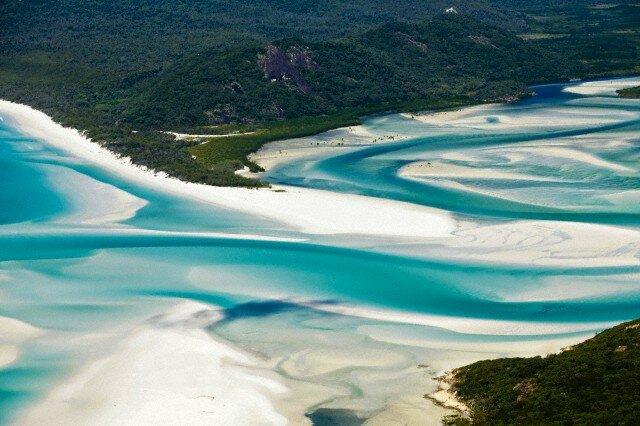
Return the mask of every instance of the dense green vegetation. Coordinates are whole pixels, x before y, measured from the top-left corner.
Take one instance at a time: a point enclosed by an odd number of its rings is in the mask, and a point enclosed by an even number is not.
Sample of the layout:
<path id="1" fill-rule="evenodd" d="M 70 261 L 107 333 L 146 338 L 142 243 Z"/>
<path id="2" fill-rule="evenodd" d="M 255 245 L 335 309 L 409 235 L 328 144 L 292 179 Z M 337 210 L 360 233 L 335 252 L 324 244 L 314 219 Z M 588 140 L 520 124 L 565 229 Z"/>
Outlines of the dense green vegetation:
<path id="1" fill-rule="evenodd" d="M 85 130 L 88 136 L 137 163 L 186 180 L 219 185 L 261 186 L 260 182 L 235 175 L 232 170 L 246 164 L 256 171 L 245 155 L 271 140 L 309 135 L 332 128 L 356 123 L 360 115 L 390 110 L 444 107 L 493 100 L 511 100 L 528 94 L 527 83 L 591 75 L 631 72 L 638 65 L 637 3 L 625 0 L 614 7 L 602 7 L 597 1 L 559 0 L 475 0 L 433 1 L 403 0 L 388 2 L 368 0 L 230 0 L 113 0 L 8 0 L 0 3 L 0 97 L 40 108 L 65 125 Z M 254 133 L 214 139 L 203 145 L 175 139 L 163 131 L 205 134 Z M 587 47 L 595 41 L 603 44 L 596 50 Z M 451 6 L 460 14 L 442 14 Z"/>
<path id="2" fill-rule="evenodd" d="M 595 425 L 637 425 L 640 405 L 640 320 L 634 320 L 601 332 L 593 338 L 560 353 L 545 357 L 515 358 L 481 361 L 454 371 L 457 382 L 451 387 L 470 408 L 473 425 Z M 445 424 L 470 424 L 469 420 L 454 417 L 446 419 Z"/>
<path id="3" fill-rule="evenodd" d="M 602 0 L 491 0 L 494 4 L 524 13 L 527 30 L 520 33 L 522 37 L 528 39 L 543 48 L 563 54 L 567 58 L 575 60 L 582 64 L 585 77 L 594 77 L 640 73 L 640 0 L 630 0 L 607 1 Z"/>
<path id="4" fill-rule="evenodd" d="M 280 42 L 264 47 L 207 51 L 185 59 L 159 74 L 144 81 L 139 88 L 140 95 L 130 101 L 122 121 L 134 128 L 182 129 L 199 134 L 230 123 L 245 123 L 234 130 L 254 134 L 214 139 L 191 151 L 208 166 L 224 160 L 239 160 L 256 168 L 245 160 L 246 155 L 271 140 L 304 136 L 341 126 L 356 124 L 360 115 L 387 110 L 444 107 L 465 103 L 515 99 L 529 93 L 526 82 L 571 77 L 571 64 L 560 57 L 531 46 L 513 35 L 473 19 L 454 15 L 442 15 L 424 24 L 391 24 L 334 42 L 304 43 L 298 40 Z"/>
<path id="5" fill-rule="evenodd" d="M 640 86 L 635 87 L 616 91 L 620 97 L 627 98 L 631 98 L 636 99 L 640 98 Z"/>
<path id="6" fill-rule="evenodd" d="M 487 0 L 397 0 L 393 2 L 365 0 L 154 0 L 3 0 L 0 4 L 1 52 L 24 54 L 35 51 L 68 52 L 76 61 L 90 65 L 102 64 L 123 72 L 127 70 L 140 71 L 157 69 L 183 56 L 211 48 L 254 44 L 289 37 L 299 37 L 312 41 L 326 40 L 394 21 L 417 23 L 442 12 L 445 8 L 454 7 L 460 12 L 509 29 L 523 29 L 524 21 L 517 13 L 492 4 Z"/>
<path id="7" fill-rule="evenodd" d="M 130 101 L 123 119 L 131 125 L 176 128 L 274 120 L 335 113 L 347 109 L 417 101 L 426 102 L 464 99 L 478 101 L 516 97 L 529 92 L 525 83 L 575 75 L 571 64 L 558 55 L 551 54 L 528 43 L 511 34 L 473 19 L 453 14 L 439 16 L 423 24 L 390 24 L 336 41 L 320 43 L 308 43 L 297 40 L 277 42 L 267 46 L 206 51 L 177 62 L 174 66 L 144 81 L 139 88 L 140 96 Z"/>
<path id="8" fill-rule="evenodd" d="M 438 109 L 462 105 L 469 102 L 458 102 L 449 100 L 430 102 L 405 102 L 401 104 L 382 104 L 375 107 L 345 109 L 330 115 L 308 116 L 268 122 L 263 124 L 232 126 L 219 126 L 209 130 L 226 129 L 231 128 L 238 132 L 245 133 L 226 138 L 213 138 L 204 143 L 193 146 L 190 150 L 200 163 L 210 167 L 218 163 L 233 161 L 248 167 L 253 172 L 263 171 L 260 167 L 247 159 L 247 155 L 256 151 L 264 144 L 272 141 L 298 138 L 318 134 L 332 129 L 360 124 L 359 117 L 385 111 L 396 110 L 402 110 L 407 111 L 423 109 Z"/>
<path id="9" fill-rule="evenodd" d="M 272 122 L 256 126 L 242 126 L 243 134 L 232 137 L 233 142 L 229 143 L 228 138 L 210 139 L 206 144 L 202 144 L 192 147 L 191 151 L 199 162 L 211 167 L 222 162 L 239 161 L 244 166 L 248 166 L 251 172 L 262 171 L 258 165 L 249 161 L 246 156 L 256 151 L 264 144 L 272 141 L 302 137 L 319 133 L 339 127 L 359 124 L 358 116 L 350 113 L 344 113 L 340 115 L 307 117 Z"/>

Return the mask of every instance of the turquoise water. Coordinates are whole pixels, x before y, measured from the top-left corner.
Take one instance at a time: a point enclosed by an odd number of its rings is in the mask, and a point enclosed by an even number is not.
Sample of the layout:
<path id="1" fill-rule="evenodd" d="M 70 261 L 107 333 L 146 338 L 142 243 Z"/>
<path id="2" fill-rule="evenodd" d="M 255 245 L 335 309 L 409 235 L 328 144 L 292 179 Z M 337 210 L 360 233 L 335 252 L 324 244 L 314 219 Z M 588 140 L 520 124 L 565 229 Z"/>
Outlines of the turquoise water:
<path id="1" fill-rule="evenodd" d="M 47 186 L 42 172 L 32 163 L 33 159 L 18 133 L 5 127 L 0 127 L 0 172 L 0 204 L 2 208 L 0 212 L 0 225 L 24 221 L 43 221 L 56 214 L 61 213 L 64 209 L 64 200 L 57 196 Z M 26 152 L 19 151 L 23 146 Z M 34 181 L 41 184 L 34 185 Z M 39 201 L 33 204 L 34 199 Z"/>
<path id="2" fill-rule="evenodd" d="M 298 161 L 272 169 L 267 176 L 274 182 L 388 198 L 435 207 L 462 214 L 495 218 L 560 220 L 631 225 L 640 225 L 640 205 L 637 201 L 616 205 L 594 198 L 602 192 L 608 193 L 635 190 L 640 187 L 640 177 L 637 168 L 639 158 L 640 104 L 636 101 L 621 100 L 611 97 L 583 97 L 562 92 L 563 85 L 536 86 L 537 96 L 513 106 L 497 106 L 471 114 L 466 123 L 445 126 L 422 124 L 408 118 L 393 116 L 374 117 L 365 122 L 367 127 L 382 134 L 403 134 L 422 135 L 400 143 L 373 145 L 368 148 L 316 161 Z M 502 179 L 480 182 L 475 178 L 457 179 L 459 183 L 472 185 L 475 189 L 493 192 L 482 194 L 459 188 L 442 187 L 437 180 L 409 180 L 398 176 L 397 170 L 417 160 L 433 161 L 443 154 L 453 152 L 471 152 L 476 158 L 472 166 L 504 171 L 515 171 L 536 177 L 557 178 L 554 182 L 530 180 L 524 182 Z M 564 158 L 550 158 L 529 152 L 526 161 L 509 164 L 503 154 L 524 145 L 572 143 L 579 152 L 594 152 L 603 159 L 636 170 L 624 173 Z M 603 149 L 599 146 L 589 147 L 603 137 L 610 139 L 629 138 L 628 143 L 615 149 Z M 532 114 L 539 118 L 537 125 L 528 127 L 501 126 L 500 115 L 515 122 L 528 119 Z M 500 193 L 525 193 L 530 196 L 518 200 L 503 198 Z M 534 202 L 542 190 L 547 198 L 541 205 Z M 575 123 L 571 121 L 582 116 L 594 119 Z M 457 160 L 449 163 L 458 166 L 468 162 Z M 567 116 L 558 117 L 558 111 Z"/>
<path id="3" fill-rule="evenodd" d="M 331 341 L 331 345 L 402 348 L 406 358 L 397 368 L 447 356 L 446 351 L 481 350 L 482 345 L 541 342 L 554 339 L 583 337 L 607 324 L 640 316 L 640 262 L 623 265 L 537 265 L 529 263 L 486 263 L 410 253 L 403 255 L 346 247 L 337 240 L 298 234 L 274 222 L 174 197 L 125 181 L 22 135 L 8 120 L 0 123 L 0 314 L 46 330 L 48 337 L 26 342 L 17 361 L 0 370 L 0 423 L 9 423 L 85 360 L 81 345 L 72 344 L 74 338 L 144 320 L 178 300 L 196 300 L 225 308 L 226 318 L 210 330 L 237 344 L 277 359 Z M 538 86 L 538 96 L 513 106 L 493 106 L 472 113 L 452 124 L 424 123 L 397 115 L 372 117 L 364 125 L 373 132 L 409 135 L 409 140 L 318 158 L 298 160 L 275 168 L 266 177 L 273 182 L 390 198 L 452 211 L 458 220 L 503 224 L 521 220 L 551 220 L 620 225 L 636 230 L 640 223 L 640 200 L 634 192 L 640 190 L 640 103 L 607 96 L 583 96 L 562 92 L 563 85 Z M 123 223 L 127 230 L 76 223 L 71 217 L 84 207 L 70 201 L 69 192 L 89 193 L 87 182 L 99 182 L 148 203 Z M 328 306 L 395 312 L 416 316 L 524 323 L 522 332 L 502 333 L 469 331 L 441 326 L 393 323 L 326 312 Z M 397 170 L 417 160 L 527 175 L 530 179 L 400 176 Z M 197 235 L 203 231 L 308 238 L 306 242 L 243 240 Z M 547 297 L 518 297 L 546 287 L 558 290 Z M 348 386 L 354 399 L 367 397 L 366 385 Z M 563 297 L 586 284 L 602 290 Z M 391 343 L 398 336 L 423 343 L 420 350 L 407 343 Z M 566 151 L 539 152 L 532 145 L 549 144 Z M 568 146 L 587 156 L 565 155 Z M 344 384 L 346 377 L 324 378 Z M 387 337 L 362 338 L 368 332 Z M 149 231 L 175 231 L 170 234 L 154 234 Z"/>

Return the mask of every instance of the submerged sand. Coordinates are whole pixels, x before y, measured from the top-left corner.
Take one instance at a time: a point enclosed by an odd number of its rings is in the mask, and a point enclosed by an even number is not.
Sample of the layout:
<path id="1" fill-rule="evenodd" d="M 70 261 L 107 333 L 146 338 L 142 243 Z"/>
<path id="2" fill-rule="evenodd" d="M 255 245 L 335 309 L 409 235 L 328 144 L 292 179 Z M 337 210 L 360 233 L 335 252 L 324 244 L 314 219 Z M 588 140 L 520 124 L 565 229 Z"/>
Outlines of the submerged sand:
<path id="1" fill-rule="evenodd" d="M 260 354 L 242 349 L 212 335 L 206 329 L 221 318 L 215 307 L 187 301 L 117 337 L 119 342 L 99 359 L 90 360 L 25 414 L 22 424 L 42 424 L 55 417 L 67 424 L 155 424 L 166 423 L 265 424 L 308 423 L 304 415 L 308 408 L 341 396 L 348 400 L 349 392 L 321 385 L 298 384 L 305 379 L 342 374 L 355 366 L 377 377 L 377 381 L 398 384 L 384 374 L 397 376 L 403 358 L 393 351 L 352 352 L 348 350 L 312 348 L 294 353 L 276 366 Z M 638 231 L 623 228 L 562 222 L 523 221 L 495 224 L 463 223 L 444 211 L 394 201 L 284 186 L 267 189 L 218 188 L 186 183 L 133 165 L 126 159 L 119 158 L 71 129 L 62 128 L 45 115 L 26 106 L 0 101 L 0 112 L 10 115 L 22 130 L 92 164 L 153 189 L 281 222 L 282 226 L 313 234 L 399 238 L 395 249 L 418 253 L 411 244 L 429 242 L 428 254 L 475 261 L 562 266 L 636 265 L 640 250 Z M 549 353 L 581 337 L 533 342 L 538 335 L 592 330 L 607 327 L 609 323 L 527 323 L 413 314 L 331 304 L 313 306 L 317 309 L 365 319 L 434 327 L 470 334 L 533 336 L 527 343 L 493 342 L 479 351 L 472 342 L 442 342 L 390 333 L 381 326 L 363 326 L 358 331 L 372 341 L 451 352 L 449 359 L 440 359 L 431 369 L 449 368 L 485 357 L 534 352 Z M 436 424 L 443 411 L 425 403 L 420 395 L 400 393 L 366 424 L 387 424 L 400 418 L 415 422 L 427 415 Z M 443 178 L 499 179 L 528 180 L 531 176 L 510 172 L 491 171 L 432 162 L 430 170 L 423 161 L 405 168 L 407 175 Z M 115 223 L 134 215 L 144 201 L 117 193 L 108 193 L 113 204 L 92 206 L 87 212 L 106 211 L 105 215 L 86 213 L 75 220 L 89 224 Z M 323 146 L 269 145 L 257 156 L 271 168 L 291 159 L 359 148 L 335 143 Z M 580 161 L 624 173 L 623 166 L 588 155 L 578 156 L 559 147 L 545 147 L 543 154 Z M 489 128 L 493 124 L 468 116 L 469 110 L 442 113 L 429 121 L 438 124 L 456 120 Z M 521 293 L 520 300 L 556 300 L 560 290 L 552 285 L 544 289 Z M 414 372 L 406 375 L 419 386 L 437 388 L 429 379 L 438 373 L 430 370 L 422 378 Z M 599 296 L 603 290 L 586 285 L 576 294 L 561 294 L 565 297 Z M 18 356 L 15 344 L 9 343 L 4 353 L 0 344 L 0 366 L 4 357 L 10 362 Z M 365 147 L 374 136 L 359 128 L 356 135 Z M 38 334 L 24 333 L 12 340 L 19 343 Z M 106 194 L 110 189 L 98 186 L 93 189 Z M 375 389 L 382 396 L 394 389 Z M 273 372 L 277 369 L 291 380 Z M 523 148 L 521 155 L 531 154 Z M 383 375 L 379 369 L 389 368 Z"/>
<path id="2" fill-rule="evenodd" d="M 254 371 L 261 362 L 257 358 L 214 339 L 204 328 L 220 318 L 212 307 L 194 302 L 182 302 L 169 311 L 133 329 L 103 358 L 92 361 L 50 392 L 44 399 L 29 409 L 18 424 L 31 425 L 51 424 L 52 418 L 56 424 L 81 424 L 104 425 L 125 424 L 140 425 L 177 424 L 201 425 L 220 424 L 248 424 L 285 425 L 288 420 L 276 411 L 271 401 L 287 392 L 287 388 L 270 374 L 260 375 Z"/>

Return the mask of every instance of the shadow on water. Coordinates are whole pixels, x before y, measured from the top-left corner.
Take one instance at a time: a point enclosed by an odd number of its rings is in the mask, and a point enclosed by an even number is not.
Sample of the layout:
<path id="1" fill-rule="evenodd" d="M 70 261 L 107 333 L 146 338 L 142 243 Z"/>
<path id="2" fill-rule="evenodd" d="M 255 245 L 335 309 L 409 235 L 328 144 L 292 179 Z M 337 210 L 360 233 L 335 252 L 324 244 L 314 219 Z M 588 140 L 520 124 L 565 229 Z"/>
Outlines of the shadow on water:
<path id="1" fill-rule="evenodd" d="M 306 415 L 311 421 L 314 426 L 360 426 L 367 420 L 357 416 L 353 411 L 344 409 L 320 408 L 318 409 L 306 414 Z"/>
<path id="2" fill-rule="evenodd" d="M 287 301 L 277 300 L 267 300 L 263 301 L 253 301 L 236 305 L 225 310 L 224 313 L 224 319 L 220 321 L 221 323 L 226 322 L 230 322 L 238 319 L 267 317 L 273 315 L 288 312 L 300 310 L 301 306 Z"/>

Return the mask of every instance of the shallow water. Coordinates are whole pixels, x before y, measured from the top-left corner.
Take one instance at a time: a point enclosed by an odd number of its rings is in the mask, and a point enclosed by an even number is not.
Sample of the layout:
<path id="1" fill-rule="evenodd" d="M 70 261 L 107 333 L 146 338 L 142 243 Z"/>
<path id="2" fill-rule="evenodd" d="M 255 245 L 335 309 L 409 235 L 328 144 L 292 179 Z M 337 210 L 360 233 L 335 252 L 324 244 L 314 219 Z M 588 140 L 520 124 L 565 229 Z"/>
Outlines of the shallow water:
<path id="1" fill-rule="evenodd" d="M 560 220 L 614 224 L 639 225 L 640 207 L 637 196 L 612 202 L 606 196 L 626 191 L 637 191 L 640 186 L 640 175 L 637 167 L 639 156 L 640 107 L 637 101 L 612 98 L 582 98 L 559 91 L 559 85 L 540 89 L 545 95 L 511 106 L 492 106 L 472 110 L 462 118 L 448 122 L 423 123 L 396 115 L 371 118 L 364 123 L 379 135 L 421 135 L 402 142 L 387 144 L 373 144 L 368 148 L 315 161 L 300 161 L 280 166 L 269 172 L 268 177 L 274 182 L 383 197 L 436 207 L 461 214 L 494 218 Z M 425 162 L 442 161 L 446 164 L 486 170 L 487 178 L 448 178 L 422 176 L 412 179 L 397 175 L 399 169 L 418 160 Z M 488 171 L 528 175 L 530 180 L 516 180 L 491 177 Z M 464 152 L 466 157 L 452 156 Z"/>
<path id="2" fill-rule="evenodd" d="M 347 244 L 343 238 L 303 236 L 274 222 L 174 197 L 128 182 L 50 148 L 12 128 L 8 117 L 0 126 L 0 316 L 16 319 L 44 330 L 44 336 L 20 344 L 20 357 L 0 370 L 0 423 L 10 423 L 95 353 L 86 349 L 98 334 L 146 320 L 179 300 L 195 300 L 224 308 L 225 319 L 213 325 L 209 331 L 274 362 L 274 371 L 288 381 L 322 386 L 327 397 L 309 408 L 310 418 L 326 422 L 337 416 L 356 424 L 392 403 L 396 395 L 423 395 L 429 386 L 426 380 L 445 368 L 488 357 L 556 350 L 565 343 L 580 340 L 607 325 L 640 316 L 640 263 L 633 240 L 619 251 L 632 255 L 626 264 L 542 264 L 534 262 L 483 262 L 469 256 L 451 257 L 441 255 L 445 242 L 431 240 L 418 250 L 399 250 L 390 242 L 368 242 L 368 249 Z M 640 101 L 618 99 L 612 95 L 585 96 L 563 92 L 563 85 L 537 86 L 538 96 L 513 106 L 492 105 L 425 122 L 398 115 L 370 117 L 363 126 L 374 135 L 409 135 L 405 142 L 373 143 L 362 149 L 311 159 L 302 159 L 274 168 L 266 177 L 273 182 L 388 198 L 440 208 L 454 213 L 459 222 L 501 226 L 536 220 L 616 225 L 633 230 L 640 228 Z M 203 235 L 203 231 L 307 238 L 306 242 L 241 240 Z M 418 160 L 427 170 L 408 177 L 398 171 Z M 486 177 L 455 175 L 462 168 L 482 171 Z M 427 169 L 437 163 L 443 171 L 440 175 Z M 464 243 L 450 252 L 470 250 Z M 429 365 L 425 373 L 416 369 L 419 364 Z M 340 315 L 346 309 L 361 316 Z M 93 203 L 94 198 L 119 202 Z M 393 314 L 396 322 L 380 319 Z M 105 218 L 121 218 L 110 225 Z"/>

